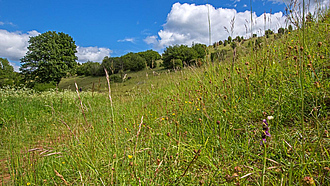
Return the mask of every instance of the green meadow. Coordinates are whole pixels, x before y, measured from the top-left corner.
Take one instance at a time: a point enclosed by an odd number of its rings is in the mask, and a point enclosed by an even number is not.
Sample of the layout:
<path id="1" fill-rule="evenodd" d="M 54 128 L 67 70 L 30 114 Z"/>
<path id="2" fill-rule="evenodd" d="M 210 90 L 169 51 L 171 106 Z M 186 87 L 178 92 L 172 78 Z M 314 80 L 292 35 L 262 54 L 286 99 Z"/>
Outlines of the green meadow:
<path id="1" fill-rule="evenodd" d="M 108 82 L 106 77 L 89 77 L 79 76 L 62 79 L 56 90 L 38 92 L 24 88 L 0 88 L 0 184 L 5 185 L 207 185 L 330 185 L 330 52 L 330 25 L 329 12 L 319 16 L 317 21 L 307 22 L 305 29 L 297 29 L 284 34 L 278 34 L 259 38 L 262 42 L 255 46 L 256 38 L 249 39 L 237 46 L 237 52 L 227 45 L 228 55 L 224 60 L 212 62 L 210 53 L 225 48 L 209 46 L 207 50 L 208 55 L 202 67 L 192 66 L 174 70 L 165 70 L 160 67 L 127 74 L 131 78 L 122 83 Z"/>

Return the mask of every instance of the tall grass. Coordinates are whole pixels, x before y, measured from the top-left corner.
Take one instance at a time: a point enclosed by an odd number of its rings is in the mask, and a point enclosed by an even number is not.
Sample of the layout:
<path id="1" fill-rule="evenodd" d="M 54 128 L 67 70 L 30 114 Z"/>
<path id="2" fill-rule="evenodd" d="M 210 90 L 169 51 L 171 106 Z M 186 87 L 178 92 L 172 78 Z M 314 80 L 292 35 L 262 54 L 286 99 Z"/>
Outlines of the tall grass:
<path id="1" fill-rule="evenodd" d="M 39 93 L 24 89 L 0 89 L 0 106 L 1 137 L 0 141 L 1 183 L 5 185 L 147 185 L 184 185 L 188 184 L 215 185 L 315 185 L 330 185 L 330 171 L 329 108 L 330 104 L 329 61 L 329 36 L 328 31 L 329 21 L 327 12 L 324 21 L 308 23 L 304 34 L 300 28 L 289 34 L 267 38 L 268 46 L 263 44 L 262 49 L 246 50 L 246 55 L 241 55 L 234 63 L 230 60 L 212 64 L 206 63 L 201 68 L 193 67 L 169 72 L 165 71 L 159 76 L 139 76 L 139 80 L 111 86 L 111 101 L 107 91 L 94 93 L 87 91 L 78 92 L 64 91 L 51 91 Z M 260 145 L 264 130 L 262 120 L 273 115 L 273 120 L 268 121 L 271 137 L 267 137 L 265 145 Z"/>

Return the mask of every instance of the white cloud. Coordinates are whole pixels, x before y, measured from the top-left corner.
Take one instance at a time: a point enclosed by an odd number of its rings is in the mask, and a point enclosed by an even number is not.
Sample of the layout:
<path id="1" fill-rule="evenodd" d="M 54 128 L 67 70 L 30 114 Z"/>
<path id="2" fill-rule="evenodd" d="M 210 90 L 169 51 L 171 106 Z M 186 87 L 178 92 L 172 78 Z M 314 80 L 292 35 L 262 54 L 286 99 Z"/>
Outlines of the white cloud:
<path id="1" fill-rule="evenodd" d="M 41 33 L 34 30 L 26 33 L 16 32 L 9 32 L 6 30 L 0 30 L 0 57 L 8 58 L 8 60 L 17 61 L 18 61 L 25 55 L 27 51 L 28 43 L 29 38 L 37 35 Z"/>
<path id="2" fill-rule="evenodd" d="M 186 4 L 175 3 L 167 17 L 166 23 L 163 25 L 163 29 L 158 32 L 158 35 L 150 36 L 146 37 L 144 41 L 149 44 L 152 44 L 155 49 L 161 49 L 167 46 L 178 44 L 192 45 L 192 42 L 208 44 L 209 40 L 208 10 L 209 11 L 211 24 L 212 42 L 227 39 L 230 34 L 223 28 L 226 27 L 230 33 L 231 27 L 230 22 L 235 16 L 235 21 L 233 33 L 232 37 L 240 36 L 249 37 L 251 34 L 250 27 L 251 23 L 248 21 L 251 19 L 251 15 L 250 11 L 238 12 L 234 9 L 215 8 L 210 5 L 204 5 Z M 259 16 L 259 17 L 254 13 L 252 14 L 253 22 L 253 33 L 263 32 L 266 25 L 266 29 L 271 29 L 277 31 L 278 28 L 285 27 L 285 17 L 281 11 L 273 14 L 266 13 Z M 265 14 L 267 19 L 265 24 L 264 18 Z"/>
<path id="3" fill-rule="evenodd" d="M 97 62 L 101 62 L 105 56 L 110 56 L 110 52 L 111 53 L 113 52 L 111 50 L 107 48 L 91 47 L 82 47 L 78 46 L 77 49 L 78 52 L 77 52 L 76 56 L 78 57 L 78 61 L 81 62 L 92 61 Z"/>
<path id="4" fill-rule="evenodd" d="M 126 39 L 118 40 L 116 41 L 118 42 L 128 42 L 135 43 L 135 38 L 124 38 Z"/>
<path id="5" fill-rule="evenodd" d="M 0 21 L 0 25 L 5 25 L 3 24 L 5 23 Z"/>
<path id="6" fill-rule="evenodd" d="M 20 68 L 17 65 L 22 57 L 24 57 L 27 51 L 28 51 L 27 47 L 30 46 L 28 42 L 30 37 L 36 36 L 40 34 L 40 33 L 34 30 L 30 31 L 26 33 L 18 32 L 10 32 L 6 30 L 0 30 L 0 57 L 8 59 L 14 67 L 16 69 Z M 79 62 L 85 62 L 89 60 L 92 61 L 98 61 L 98 62 L 102 61 L 105 56 L 109 56 L 112 51 L 108 48 L 96 47 L 83 47 L 77 46 L 77 51 L 76 55 Z"/>

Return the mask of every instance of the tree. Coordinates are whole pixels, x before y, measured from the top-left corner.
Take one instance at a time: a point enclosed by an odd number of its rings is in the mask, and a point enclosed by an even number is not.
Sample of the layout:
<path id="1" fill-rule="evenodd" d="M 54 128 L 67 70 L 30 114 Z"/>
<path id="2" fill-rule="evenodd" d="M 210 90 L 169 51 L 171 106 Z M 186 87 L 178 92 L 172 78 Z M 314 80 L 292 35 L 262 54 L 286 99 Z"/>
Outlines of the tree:
<path id="1" fill-rule="evenodd" d="M 29 40 L 28 52 L 26 54 L 21 60 L 22 65 L 20 69 L 24 77 L 25 82 L 29 84 L 40 83 L 51 83 L 49 82 L 59 83 L 62 77 L 64 77 L 69 73 L 73 74 L 77 66 L 76 58 L 75 53 L 77 52 L 75 43 L 72 37 L 67 34 L 61 32 L 57 33 L 56 31 L 49 31 L 34 37 L 31 37 Z"/>
<path id="2" fill-rule="evenodd" d="M 228 42 L 226 39 L 223 44 L 225 46 L 227 46 Z"/>
<path id="3" fill-rule="evenodd" d="M 7 59 L 0 58 L 0 87 L 2 87 L 8 85 L 14 85 L 16 80 L 16 74 L 15 74 L 13 66 L 12 67 Z"/>
<path id="4" fill-rule="evenodd" d="M 197 43 L 199 44 L 194 44 L 191 48 L 195 50 L 196 51 L 198 55 L 197 58 L 204 58 L 206 55 L 206 50 L 207 46 L 204 44 Z"/>
<path id="5" fill-rule="evenodd" d="M 281 28 L 278 29 L 278 34 L 284 34 L 285 30 L 285 29 L 281 27 Z"/>
<path id="6" fill-rule="evenodd" d="M 173 46 L 170 46 L 166 48 L 163 54 L 163 64 L 165 68 L 170 69 L 179 67 L 181 65 L 177 66 L 177 65 L 181 63 L 178 61 L 174 61 L 178 63 L 173 63 L 172 59 L 180 59 L 182 63 L 189 65 L 193 63 L 193 60 L 198 58 L 199 54 L 192 48 L 187 47 L 189 46 L 183 45 L 177 45 Z"/>
<path id="7" fill-rule="evenodd" d="M 106 56 L 103 60 L 101 65 L 102 67 L 107 69 L 108 73 L 115 74 L 119 72 L 120 71 L 126 71 L 128 67 L 124 63 L 124 62 L 121 57 L 111 57 Z"/>
<path id="8" fill-rule="evenodd" d="M 145 68 L 146 66 L 146 60 L 139 55 L 131 52 L 121 57 L 125 65 L 127 65 L 128 69 L 132 71 L 139 71 Z"/>
<path id="9" fill-rule="evenodd" d="M 270 35 L 274 34 L 275 33 L 271 30 L 269 29 L 265 31 L 265 34 L 268 39 Z"/>
<path id="10" fill-rule="evenodd" d="M 232 41 L 236 41 L 240 43 L 242 40 L 240 36 L 238 36 Z"/>
<path id="11" fill-rule="evenodd" d="M 80 63 L 78 66 L 76 71 L 77 75 L 94 76 L 101 76 L 105 75 L 104 69 L 102 68 L 101 64 L 97 62 L 87 61 L 87 62 L 80 65 Z"/>
<path id="12" fill-rule="evenodd" d="M 147 50 L 147 51 L 136 53 L 146 60 L 147 66 L 149 66 L 151 68 L 156 68 L 157 66 L 156 60 L 162 59 L 161 58 L 161 57 L 159 53 L 155 51 L 151 50 Z"/>
<path id="13" fill-rule="evenodd" d="M 232 41 L 232 37 L 230 36 L 228 36 L 228 43 L 229 45 Z"/>

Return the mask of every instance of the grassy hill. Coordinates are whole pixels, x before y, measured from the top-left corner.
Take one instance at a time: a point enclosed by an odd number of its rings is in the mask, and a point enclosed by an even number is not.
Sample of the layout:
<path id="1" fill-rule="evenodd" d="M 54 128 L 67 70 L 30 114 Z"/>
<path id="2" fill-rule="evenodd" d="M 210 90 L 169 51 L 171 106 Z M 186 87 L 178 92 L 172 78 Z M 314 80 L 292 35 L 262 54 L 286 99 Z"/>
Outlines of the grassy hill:
<path id="1" fill-rule="evenodd" d="M 157 71 L 157 77 L 149 70 L 128 74 L 132 78 L 124 83 L 111 83 L 111 95 L 107 89 L 106 78 L 75 77 L 63 80 L 58 87 L 74 90 L 74 80 L 84 90 L 78 94 L 73 91 L 53 91 L 38 93 L 23 89 L 2 89 L 0 100 L 0 145 L 0 179 L 3 184 L 18 185 L 167 185 L 330 185 L 330 140 L 329 136 L 330 122 L 329 39 L 329 14 L 324 14 L 319 21 L 309 23 L 305 30 L 300 29 L 278 37 L 262 38 L 262 46 L 254 49 L 248 47 L 247 42 L 238 48 L 238 54 L 233 61 L 230 54 L 227 60 L 213 63 L 209 61 L 200 68 L 191 67 L 176 71 Z"/>

